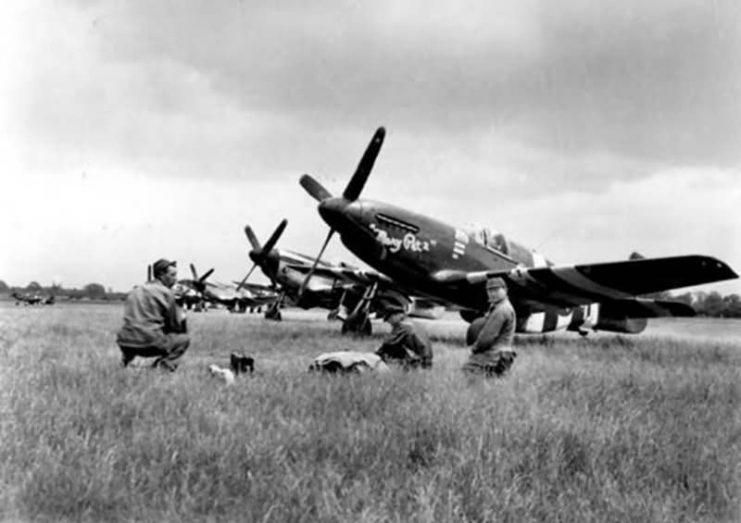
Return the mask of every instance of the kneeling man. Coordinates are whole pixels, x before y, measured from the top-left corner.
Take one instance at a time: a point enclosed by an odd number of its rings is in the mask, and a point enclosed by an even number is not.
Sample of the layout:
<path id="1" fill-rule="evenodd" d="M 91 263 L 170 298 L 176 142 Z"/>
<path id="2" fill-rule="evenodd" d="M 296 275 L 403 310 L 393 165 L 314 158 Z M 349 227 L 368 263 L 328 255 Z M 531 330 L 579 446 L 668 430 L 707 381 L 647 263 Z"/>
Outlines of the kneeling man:
<path id="1" fill-rule="evenodd" d="M 177 280 L 176 262 L 160 259 L 153 266 L 153 280 L 134 288 L 128 295 L 125 303 L 124 324 L 117 334 L 117 342 L 122 352 L 122 362 L 125 367 L 137 356 L 156 358 L 152 366 L 170 371 L 175 371 L 190 342 L 182 312 L 176 304 L 174 295 L 171 289 Z"/>
<path id="2" fill-rule="evenodd" d="M 464 371 L 491 377 L 498 377 L 506 374 L 512 365 L 516 356 L 512 346 L 516 324 L 516 317 L 515 312 L 507 297 L 507 289 L 504 280 L 498 277 L 488 279 L 486 288 L 490 305 L 489 311 L 477 336 L 471 347 L 471 354 L 468 361 L 463 367 Z"/>
<path id="3" fill-rule="evenodd" d="M 431 368 L 433 355 L 429 337 L 422 327 L 406 319 L 405 309 L 399 305 L 389 305 L 385 311 L 385 319 L 392 327 L 391 332 L 382 345 L 375 353 L 386 362 L 397 362 L 408 368 Z"/>

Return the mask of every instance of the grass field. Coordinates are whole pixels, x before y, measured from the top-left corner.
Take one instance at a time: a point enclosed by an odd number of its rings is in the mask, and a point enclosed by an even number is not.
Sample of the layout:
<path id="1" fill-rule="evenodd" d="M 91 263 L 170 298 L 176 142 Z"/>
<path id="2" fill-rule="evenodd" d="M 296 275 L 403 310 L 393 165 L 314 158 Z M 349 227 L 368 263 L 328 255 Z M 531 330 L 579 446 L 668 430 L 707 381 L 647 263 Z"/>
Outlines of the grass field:
<path id="1" fill-rule="evenodd" d="M 740 521 L 741 419 L 740 409 L 741 321 L 662 322 L 638 337 L 603 335 L 583 339 L 569 335 L 517 339 L 518 358 L 509 378 L 496 382 L 465 379 L 458 370 L 466 357 L 461 321 L 427 322 L 435 344 L 435 367 L 429 372 L 339 377 L 319 376 L 305 372 L 313 356 L 335 349 L 374 350 L 388 327 L 376 324 L 373 339 L 342 338 L 338 324 L 324 322 L 321 315 L 289 312 L 283 324 L 268 323 L 256 315 L 231 315 L 218 311 L 188 317 L 193 343 L 178 373 L 167 375 L 145 369 L 121 369 L 113 335 L 120 324 L 121 306 L 63 305 L 45 308 L 6 307 L 0 308 L 0 468 L 0 519 L 9 521 Z M 206 373 L 208 363 L 227 365 L 230 351 L 242 350 L 256 357 L 257 374 L 228 387 Z"/>

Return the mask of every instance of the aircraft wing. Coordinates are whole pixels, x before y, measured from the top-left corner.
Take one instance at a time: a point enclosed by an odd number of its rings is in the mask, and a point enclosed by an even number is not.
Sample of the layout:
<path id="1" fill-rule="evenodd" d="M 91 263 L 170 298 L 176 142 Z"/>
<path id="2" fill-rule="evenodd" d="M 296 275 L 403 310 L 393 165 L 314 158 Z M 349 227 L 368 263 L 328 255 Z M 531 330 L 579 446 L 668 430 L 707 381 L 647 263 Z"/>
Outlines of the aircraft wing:
<path id="1" fill-rule="evenodd" d="M 696 315 L 696 311 L 689 305 L 684 303 L 664 300 L 656 300 L 640 298 L 633 299 L 613 300 L 605 303 L 614 310 L 619 310 L 621 315 L 634 318 L 682 317 L 692 317 Z"/>
<path id="2" fill-rule="evenodd" d="M 377 272 L 367 271 L 347 266 L 317 266 L 313 273 L 314 275 L 337 280 L 355 285 L 355 284 L 368 285 L 374 283 L 382 283 L 395 285 L 391 279 Z M 311 267 L 303 264 L 286 264 L 287 267 L 299 272 L 308 273 Z"/>
<path id="3" fill-rule="evenodd" d="M 335 289 L 350 289 L 362 292 L 373 283 L 377 284 L 377 293 L 370 310 L 378 311 L 382 310 L 390 303 L 408 304 L 410 316 L 431 319 L 438 319 L 444 312 L 445 302 L 430 296 L 422 295 L 414 289 L 405 286 L 378 272 L 365 270 L 345 264 L 338 265 L 319 265 L 315 268 L 314 275 L 338 281 L 334 286 Z M 287 267 L 307 274 L 311 267 L 302 264 L 287 264 Z"/>
<path id="4" fill-rule="evenodd" d="M 241 285 L 241 288 L 256 293 L 267 292 L 275 294 L 276 292 L 275 288 L 271 286 L 265 285 L 246 282 L 243 283 L 238 281 L 233 281 L 234 284 L 238 286 Z"/>
<path id="5" fill-rule="evenodd" d="M 520 267 L 507 271 L 484 271 L 476 272 L 442 271 L 434 276 L 440 281 L 473 285 L 482 284 L 488 277 L 499 276 L 506 280 L 510 288 L 510 293 L 524 300 L 560 306 L 571 306 L 604 301 L 629 299 L 639 295 L 736 278 L 737 274 L 726 264 L 714 258 L 700 255 L 689 255 L 676 257 L 635 259 L 615 262 L 531 268 Z"/>

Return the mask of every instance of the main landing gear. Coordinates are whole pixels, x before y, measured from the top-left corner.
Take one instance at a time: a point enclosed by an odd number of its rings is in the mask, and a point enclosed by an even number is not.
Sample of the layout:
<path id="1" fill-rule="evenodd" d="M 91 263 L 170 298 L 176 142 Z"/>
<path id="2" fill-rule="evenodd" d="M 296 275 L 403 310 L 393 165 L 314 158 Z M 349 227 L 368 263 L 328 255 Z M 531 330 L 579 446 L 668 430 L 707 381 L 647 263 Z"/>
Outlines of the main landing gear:
<path id="1" fill-rule="evenodd" d="M 361 336 L 370 336 L 372 333 L 372 326 L 370 318 L 367 313 L 362 313 L 350 316 L 343 322 L 341 330 L 342 334 L 349 334 Z"/>
<path id="2" fill-rule="evenodd" d="M 367 288 L 364 294 L 352 312 L 343 323 L 341 331 L 344 334 L 351 334 L 361 336 L 368 336 L 372 334 L 372 326 L 369 315 L 370 305 L 376 294 L 378 285 L 375 281 L 371 286 Z"/>
<path id="3" fill-rule="evenodd" d="M 264 315 L 265 319 L 273 321 L 282 321 L 282 315 L 280 310 L 285 296 L 285 293 L 281 293 L 277 300 L 268 306 Z"/>

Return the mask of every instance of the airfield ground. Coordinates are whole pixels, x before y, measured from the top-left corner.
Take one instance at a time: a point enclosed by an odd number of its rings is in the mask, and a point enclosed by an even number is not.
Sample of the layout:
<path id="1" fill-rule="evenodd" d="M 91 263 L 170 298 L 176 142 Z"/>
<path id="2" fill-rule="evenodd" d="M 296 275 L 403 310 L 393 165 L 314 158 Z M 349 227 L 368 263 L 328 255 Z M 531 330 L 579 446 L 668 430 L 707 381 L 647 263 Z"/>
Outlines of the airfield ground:
<path id="1" fill-rule="evenodd" d="M 341 337 L 338 324 L 325 322 L 322 312 L 287 311 L 281 324 L 264 321 L 260 315 L 231 315 L 221 310 L 188 315 L 193 342 L 181 369 L 171 376 L 143 369 L 122 369 L 113 339 L 121 318 L 121 306 L 62 304 L 44 308 L 0 307 L 0 519 L 10 521 L 148 521 L 199 520 L 222 521 L 739 521 L 741 476 L 740 408 L 741 322 L 729 320 L 663 320 L 636 338 L 603 334 L 582 339 L 571 334 L 517 338 L 519 355 L 511 376 L 499 382 L 467 381 L 457 371 L 467 355 L 462 341 L 466 325 L 452 316 L 426 324 L 435 341 L 435 367 L 431 372 L 357 376 L 349 378 L 316 376 L 305 372 L 312 357 L 329 350 L 374 350 L 388 328 L 377 322 L 371 340 Z M 205 372 L 209 363 L 227 365 L 230 351 L 244 351 L 256 357 L 257 374 L 228 388 Z"/>

